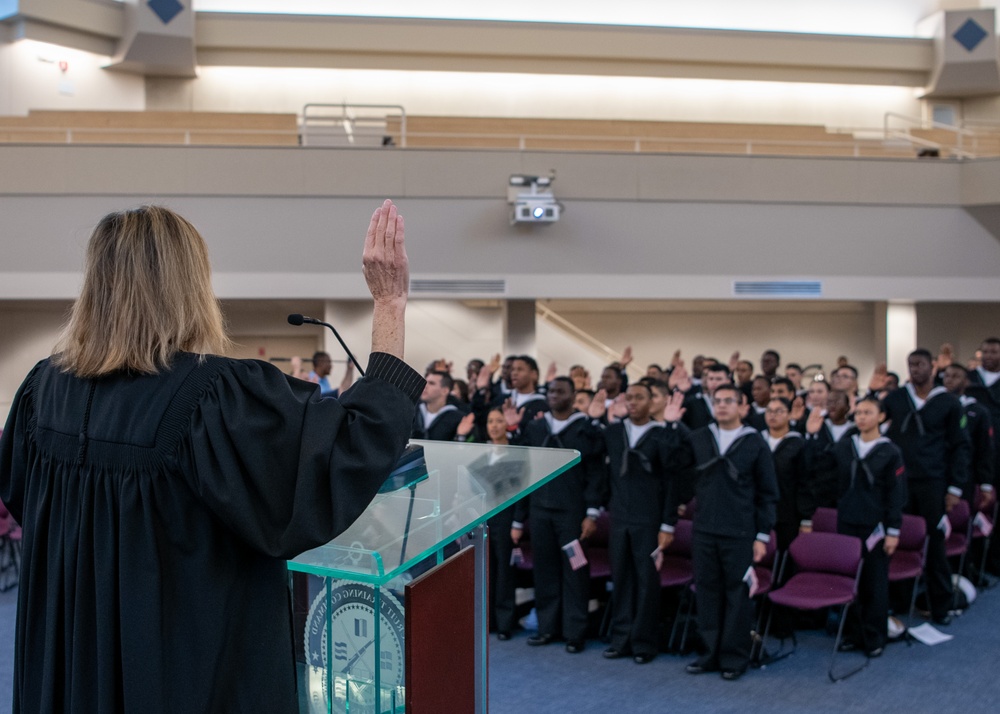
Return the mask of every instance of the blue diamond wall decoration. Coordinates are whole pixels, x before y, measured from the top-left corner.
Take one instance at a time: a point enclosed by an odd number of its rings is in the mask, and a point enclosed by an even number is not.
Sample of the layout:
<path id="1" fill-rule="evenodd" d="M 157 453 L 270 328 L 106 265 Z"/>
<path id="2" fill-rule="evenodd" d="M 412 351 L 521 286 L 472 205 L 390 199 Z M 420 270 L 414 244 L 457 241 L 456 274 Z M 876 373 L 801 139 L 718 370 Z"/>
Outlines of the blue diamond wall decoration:
<path id="1" fill-rule="evenodd" d="M 184 5 L 176 0 L 149 0 L 147 4 L 150 8 L 160 19 L 164 24 L 168 24 L 173 19 L 184 9 Z"/>
<path id="2" fill-rule="evenodd" d="M 971 52 L 986 38 L 988 33 L 977 23 L 970 18 L 953 34 L 953 38 L 969 52 Z"/>

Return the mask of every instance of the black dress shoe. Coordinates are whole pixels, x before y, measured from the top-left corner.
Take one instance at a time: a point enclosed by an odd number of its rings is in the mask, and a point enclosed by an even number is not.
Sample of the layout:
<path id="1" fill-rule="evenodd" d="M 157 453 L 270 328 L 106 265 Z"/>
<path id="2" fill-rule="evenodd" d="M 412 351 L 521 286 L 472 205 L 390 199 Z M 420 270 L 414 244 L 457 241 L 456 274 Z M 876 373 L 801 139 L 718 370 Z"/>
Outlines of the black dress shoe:
<path id="1" fill-rule="evenodd" d="M 567 643 L 565 648 L 568 653 L 575 654 L 581 653 L 585 649 L 585 645 L 584 641 L 574 641 L 572 640 Z"/>
<path id="2" fill-rule="evenodd" d="M 553 642 L 556 638 L 551 634 L 542 634 L 540 633 L 527 639 L 527 644 L 530 646 L 544 646 Z"/>
<path id="3" fill-rule="evenodd" d="M 853 652 L 858 650 L 859 646 L 855 642 L 851 641 L 842 641 L 838 647 L 838 652 Z"/>
<path id="4" fill-rule="evenodd" d="M 716 669 L 696 661 L 685 666 L 685 671 L 689 674 L 695 675 L 718 671 Z"/>
<path id="5" fill-rule="evenodd" d="M 626 656 L 627 653 L 617 649 L 613 647 L 609 647 L 602 652 L 602 657 L 606 659 L 615 659 L 620 658 Z"/>
<path id="6" fill-rule="evenodd" d="M 722 679 L 729 681 L 736 681 L 745 673 L 746 669 L 723 669 L 721 672 Z"/>
<path id="7" fill-rule="evenodd" d="M 655 658 L 655 654 L 638 654 L 634 655 L 633 659 L 636 664 L 648 664 Z"/>
<path id="8" fill-rule="evenodd" d="M 870 658 L 877 658 L 881 656 L 884 651 L 884 647 L 877 647 L 866 651 L 866 655 Z"/>
<path id="9" fill-rule="evenodd" d="M 497 639 L 500 641 L 506 641 L 510 640 L 512 635 L 509 631 L 501 631 L 497 633 Z"/>
<path id="10" fill-rule="evenodd" d="M 932 620 L 933 624 L 940 626 L 949 626 L 952 621 L 952 617 L 949 613 L 939 617 L 933 617 Z"/>

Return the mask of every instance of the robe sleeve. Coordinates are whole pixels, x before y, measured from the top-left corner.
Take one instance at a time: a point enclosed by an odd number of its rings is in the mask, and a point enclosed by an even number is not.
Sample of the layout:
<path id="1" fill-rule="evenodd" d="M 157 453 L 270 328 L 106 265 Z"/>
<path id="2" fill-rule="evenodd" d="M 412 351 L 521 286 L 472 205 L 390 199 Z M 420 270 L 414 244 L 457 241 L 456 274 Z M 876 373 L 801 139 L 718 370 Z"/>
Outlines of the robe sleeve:
<path id="1" fill-rule="evenodd" d="M 33 436 L 35 418 L 33 404 L 33 397 L 36 385 L 36 376 L 44 360 L 28 374 L 16 393 L 0 441 L 0 500 L 17 522 L 21 524 L 26 483 L 29 465 L 29 443 Z"/>
<path id="2" fill-rule="evenodd" d="M 287 559 L 330 541 L 354 522 L 370 503 L 406 445 L 424 380 L 403 362 L 388 354 L 372 353 L 367 374 L 338 399 L 322 398 L 316 386 L 287 376 L 267 363 L 231 360 L 204 391 L 194 410 L 187 435 L 179 450 L 179 468 L 203 502 L 236 535 L 264 554 Z"/>

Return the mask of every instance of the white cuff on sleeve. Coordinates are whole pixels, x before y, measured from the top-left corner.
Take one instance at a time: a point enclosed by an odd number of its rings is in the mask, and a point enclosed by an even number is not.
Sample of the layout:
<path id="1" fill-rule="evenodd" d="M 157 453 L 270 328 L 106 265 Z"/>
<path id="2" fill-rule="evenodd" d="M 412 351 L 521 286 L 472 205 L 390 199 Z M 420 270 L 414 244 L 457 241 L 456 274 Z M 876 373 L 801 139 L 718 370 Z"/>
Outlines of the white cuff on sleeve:
<path id="1" fill-rule="evenodd" d="M 586 514 L 587 517 L 596 520 L 599 518 L 600 513 L 599 509 L 595 508 L 588 508 Z"/>
<path id="2" fill-rule="evenodd" d="M 947 490 L 949 494 L 956 496 L 961 497 L 963 494 L 961 489 L 955 486 L 949 486 Z"/>
<path id="3" fill-rule="evenodd" d="M 993 492 L 994 488 L 992 484 L 980 484 L 980 490 L 985 493 Z"/>
<path id="4" fill-rule="evenodd" d="M 674 526 L 671 526 L 663 522 L 660 527 L 660 532 L 669 533 L 673 534 L 675 530 Z"/>
<path id="5" fill-rule="evenodd" d="M 511 527 L 512 529 L 523 530 L 524 528 L 524 524 L 520 522 L 516 521 L 513 521 Z"/>
<path id="6" fill-rule="evenodd" d="M 766 543 L 770 543 L 770 534 L 758 533 L 754 539 Z"/>
<path id="7" fill-rule="evenodd" d="M 900 529 L 894 528 L 886 528 L 886 535 L 892 537 L 899 537 L 900 533 Z"/>

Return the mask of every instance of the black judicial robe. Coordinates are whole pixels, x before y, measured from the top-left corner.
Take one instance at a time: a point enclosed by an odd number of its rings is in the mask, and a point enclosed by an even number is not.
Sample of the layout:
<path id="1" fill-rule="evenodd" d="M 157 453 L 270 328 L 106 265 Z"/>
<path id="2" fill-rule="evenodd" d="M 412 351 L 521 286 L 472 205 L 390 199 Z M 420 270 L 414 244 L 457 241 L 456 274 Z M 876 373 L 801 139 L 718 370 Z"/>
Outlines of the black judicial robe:
<path id="1" fill-rule="evenodd" d="M 338 399 L 322 399 L 317 386 L 286 376 L 267 363 L 180 354 L 170 369 L 156 375 L 117 374 L 94 380 L 77 379 L 44 360 L 34 368 L 16 395 L 0 445 L 0 496 L 23 527 L 23 562 L 17 616 L 13 705 L 14 712 L 297 712 L 298 707 L 286 559 L 327 542 L 350 525 L 370 502 L 405 446 L 424 379 L 394 356 L 374 353 L 365 377 Z"/>

